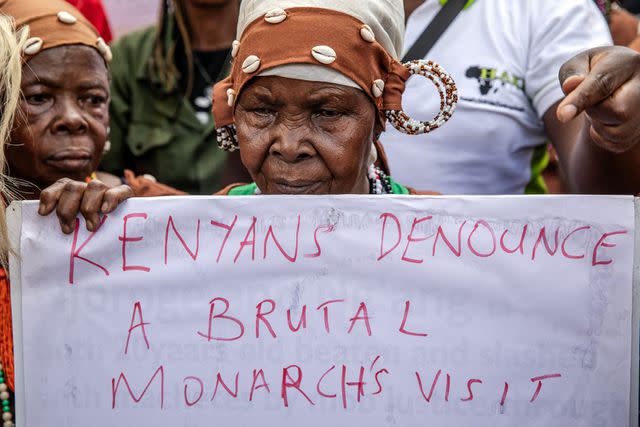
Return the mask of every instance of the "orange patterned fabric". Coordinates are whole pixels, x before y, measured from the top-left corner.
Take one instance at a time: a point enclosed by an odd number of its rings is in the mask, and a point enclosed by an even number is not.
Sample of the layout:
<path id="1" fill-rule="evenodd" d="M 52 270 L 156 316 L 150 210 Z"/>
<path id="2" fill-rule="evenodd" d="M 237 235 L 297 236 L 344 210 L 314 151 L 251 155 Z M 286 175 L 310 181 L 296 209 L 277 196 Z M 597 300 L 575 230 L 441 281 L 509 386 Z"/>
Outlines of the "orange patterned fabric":
<path id="1" fill-rule="evenodd" d="M 77 9 L 63 0 L 0 0 L 0 13 L 10 16 L 14 19 L 18 29 L 28 25 L 30 38 L 27 42 L 26 53 L 23 49 L 25 62 L 44 50 L 60 46 L 80 44 L 93 47 L 105 57 L 106 44 L 92 25 Z M 39 38 L 42 44 L 40 49 L 29 50 L 29 46 L 34 47 Z M 58 15 L 63 14 L 62 19 Z"/>
<path id="2" fill-rule="evenodd" d="M 10 390 L 14 392 L 14 368 L 13 345 L 11 304 L 9 281 L 5 270 L 0 267 L 0 360 L 3 366 L 3 370 L 5 375 L 5 380 Z"/>

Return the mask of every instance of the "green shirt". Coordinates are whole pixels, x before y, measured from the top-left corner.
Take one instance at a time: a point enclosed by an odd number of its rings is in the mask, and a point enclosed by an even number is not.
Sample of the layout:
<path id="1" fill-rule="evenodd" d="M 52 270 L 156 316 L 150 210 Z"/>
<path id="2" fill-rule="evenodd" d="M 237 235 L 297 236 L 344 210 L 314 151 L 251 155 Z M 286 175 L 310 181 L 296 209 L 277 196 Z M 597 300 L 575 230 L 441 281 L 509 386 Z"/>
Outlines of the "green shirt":
<path id="1" fill-rule="evenodd" d="M 101 165 L 102 170 L 121 176 L 124 169 L 132 169 L 137 175 L 151 174 L 160 182 L 192 194 L 211 194 L 221 187 L 221 177 L 228 154 L 218 148 L 213 122 L 204 125 L 198 120 L 188 99 L 178 89 L 167 91 L 160 81 L 149 72 L 149 62 L 153 52 L 156 35 L 156 26 L 125 35 L 112 46 L 113 60 L 110 65 L 112 76 L 110 112 L 111 149 L 105 156 Z"/>
<path id="2" fill-rule="evenodd" d="M 254 195 L 256 194 L 257 186 L 254 182 L 253 184 L 244 185 L 236 187 L 230 190 L 228 194 L 230 196 L 241 196 Z M 409 190 L 405 187 L 390 178 L 390 181 L 392 189 L 392 194 L 401 195 L 406 195 L 410 194 Z"/>

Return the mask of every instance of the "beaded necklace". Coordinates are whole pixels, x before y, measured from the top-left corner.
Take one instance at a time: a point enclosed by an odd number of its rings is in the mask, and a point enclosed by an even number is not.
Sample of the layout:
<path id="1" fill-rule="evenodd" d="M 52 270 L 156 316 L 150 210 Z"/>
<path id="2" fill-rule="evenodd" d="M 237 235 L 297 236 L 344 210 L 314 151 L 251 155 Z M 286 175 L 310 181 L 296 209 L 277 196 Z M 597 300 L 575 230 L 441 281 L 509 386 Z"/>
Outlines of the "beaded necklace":
<path id="1" fill-rule="evenodd" d="M 390 177 L 380 168 L 376 166 L 371 165 L 368 170 L 368 176 L 370 187 L 370 194 L 374 194 L 378 195 L 385 194 L 393 194 Z"/>
<path id="2" fill-rule="evenodd" d="M 0 363 L 0 402 L 2 406 L 2 415 L 3 427 L 14 427 L 13 419 L 13 415 L 11 411 L 10 398 L 9 390 L 7 385 L 5 381 L 4 372 L 4 367 Z"/>

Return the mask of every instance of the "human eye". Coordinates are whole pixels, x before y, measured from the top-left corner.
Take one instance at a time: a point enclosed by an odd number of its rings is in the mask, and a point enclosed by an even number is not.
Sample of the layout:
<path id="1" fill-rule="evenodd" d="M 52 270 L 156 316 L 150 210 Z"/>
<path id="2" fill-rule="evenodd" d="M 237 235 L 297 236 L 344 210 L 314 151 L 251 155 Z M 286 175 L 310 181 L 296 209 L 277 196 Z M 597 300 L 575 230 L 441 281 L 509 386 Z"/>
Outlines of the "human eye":
<path id="1" fill-rule="evenodd" d="M 108 100 L 107 96 L 103 94 L 99 93 L 89 93 L 81 97 L 81 102 L 85 103 L 89 106 L 95 108 L 99 108 L 107 104 Z"/>
<path id="2" fill-rule="evenodd" d="M 275 110 L 272 109 L 267 107 L 257 107 L 249 110 L 252 113 L 258 116 L 267 117 L 271 116 L 275 114 Z"/>
<path id="3" fill-rule="evenodd" d="M 47 94 L 43 92 L 37 92 L 33 93 L 25 94 L 24 97 L 25 101 L 30 105 L 34 105 L 36 106 L 45 104 L 45 103 L 51 99 L 50 95 Z"/>
<path id="4" fill-rule="evenodd" d="M 107 100 L 106 97 L 99 95 L 93 95 L 89 97 L 91 104 L 97 105 L 101 105 L 106 104 Z"/>
<path id="5" fill-rule="evenodd" d="M 319 117 L 326 118 L 336 118 L 341 116 L 344 114 L 340 111 L 335 109 L 327 108 L 323 108 L 318 110 L 315 114 Z"/>

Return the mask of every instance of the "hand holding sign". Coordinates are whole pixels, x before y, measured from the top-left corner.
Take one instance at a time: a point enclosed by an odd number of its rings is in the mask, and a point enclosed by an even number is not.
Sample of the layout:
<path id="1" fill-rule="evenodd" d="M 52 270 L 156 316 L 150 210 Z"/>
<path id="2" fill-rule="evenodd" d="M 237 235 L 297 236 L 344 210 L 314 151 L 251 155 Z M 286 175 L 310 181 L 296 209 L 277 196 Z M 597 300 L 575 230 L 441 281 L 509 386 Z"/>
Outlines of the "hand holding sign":
<path id="1" fill-rule="evenodd" d="M 563 90 L 567 96 L 558 106 L 557 115 L 559 120 L 566 123 L 585 111 L 590 119 L 590 137 L 596 144 L 609 151 L 619 153 L 628 151 L 640 141 L 640 121 L 633 116 L 640 110 L 640 54 L 630 49 L 622 47 L 601 47 L 586 51 L 574 57 L 564 64 L 560 71 L 559 76 Z"/>
<path id="2" fill-rule="evenodd" d="M 88 183 L 72 180 L 68 178 L 63 178 L 47 188 L 41 194 L 38 212 L 40 215 L 47 216 L 55 210 L 59 219 L 62 231 L 66 234 L 73 232 L 77 214 L 81 212 L 86 221 L 88 231 L 95 231 L 100 223 L 100 214 L 108 214 L 115 210 L 117 206 L 125 200 L 135 195 L 129 185 L 122 185 L 111 188 L 96 178 Z"/>
<path id="3" fill-rule="evenodd" d="M 59 233 L 56 217 L 40 218 L 33 202 L 10 206 L 9 225 L 18 255 L 11 260 L 11 286 L 15 329 L 16 419 L 30 426 L 192 426 L 303 425 L 311 427 L 367 425 L 434 426 L 482 425 L 540 427 L 636 425 L 631 369 L 638 346 L 632 283 L 636 208 L 631 197 L 478 198 L 452 197 L 277 197 L 235 197 L 134 199 L 102 218 L 98 232 L 86 232 L 79 217 L 70 236 Z"/>

